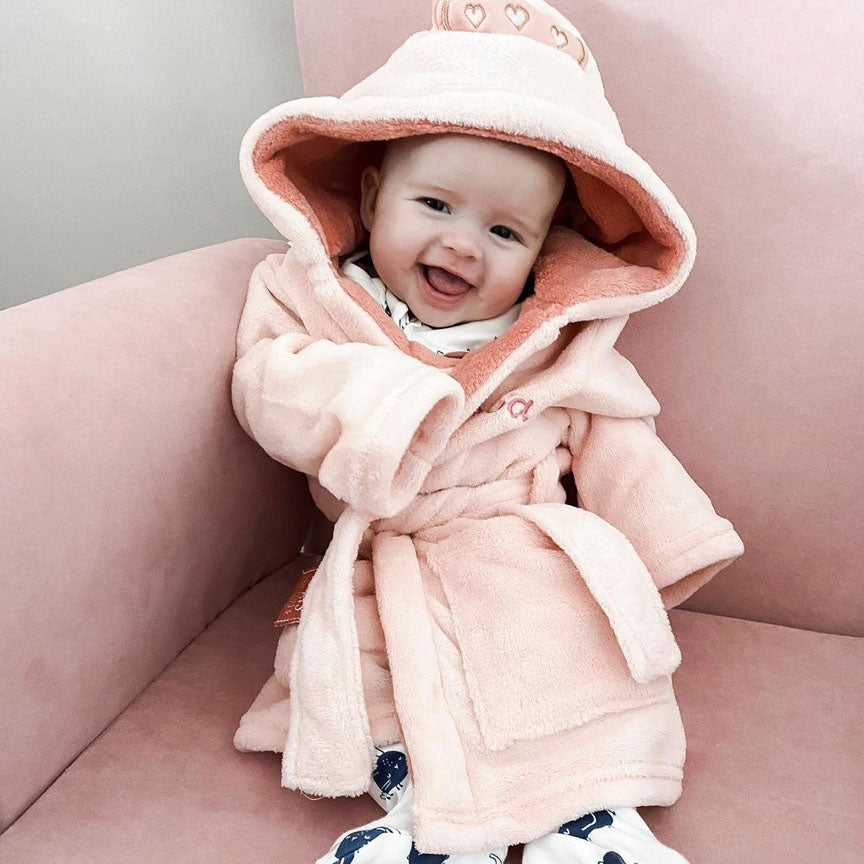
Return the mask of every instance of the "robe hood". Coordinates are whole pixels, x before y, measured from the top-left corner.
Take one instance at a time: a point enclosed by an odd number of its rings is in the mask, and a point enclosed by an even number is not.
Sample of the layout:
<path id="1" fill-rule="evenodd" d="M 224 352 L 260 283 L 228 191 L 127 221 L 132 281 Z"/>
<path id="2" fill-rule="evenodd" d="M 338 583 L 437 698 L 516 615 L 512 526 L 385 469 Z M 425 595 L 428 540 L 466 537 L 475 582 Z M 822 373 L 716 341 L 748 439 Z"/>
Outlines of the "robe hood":
<path id="1" fill-rule="evenodd" d="M 290 253 L 313 277 L 349 294 L 395 344 L 430 365 L 446 368 L 470 395 L 481 390 L 495 368 L 512 367 L 533 352 L 550 344 L 569 323 L 599 319 L 621 319 L 611 326 L 616 337 L 630 313 L 664 301 L 681 287 L 695 262 L 696 236 L 687 214 L 654 170 L 626 144 L 617 117 L 606 98 L 596 60 L 575 25 L 542 0 L 527 2 L 435 0 L 431 29 L 412 34 L 380 67 L 340 96 L 299 98 L 272 108 L 254 122 L 243 138 L 240 156 L 241 175 L 253 200 L 291 246 Z M 367 164 L 380 164 L 387 139 L 447 132 L 491 137 L 548 151 L 564 160 L 571 176 L 533 270 L 535 292 L 523 302 L 518 320 L 500 337 L 459 359 L 445 357 L 408 340 L 360 285 L 340 272 L 338 259 L 368 243 L 368 234 L 360 219 L 360 174 Z"/>

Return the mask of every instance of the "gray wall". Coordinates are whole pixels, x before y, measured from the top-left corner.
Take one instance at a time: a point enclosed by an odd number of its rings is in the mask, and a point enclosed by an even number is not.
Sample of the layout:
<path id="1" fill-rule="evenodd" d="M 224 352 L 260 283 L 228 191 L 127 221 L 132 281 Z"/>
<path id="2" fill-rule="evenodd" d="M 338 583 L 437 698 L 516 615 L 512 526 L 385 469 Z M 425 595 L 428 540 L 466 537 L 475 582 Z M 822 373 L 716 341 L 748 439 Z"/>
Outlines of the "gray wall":
<path id="1" fill-rule="evenodd" d="M 3 0 L 0 16 L 0 309 L 164 256 L 244 236 L 280 236 L 253 204 L 240 179 L 237 157 L 243 133 L 259 115 L 275 105 L 303 95 L 290 0 L 245 0 L 241 2 L 140 0 Z"/>

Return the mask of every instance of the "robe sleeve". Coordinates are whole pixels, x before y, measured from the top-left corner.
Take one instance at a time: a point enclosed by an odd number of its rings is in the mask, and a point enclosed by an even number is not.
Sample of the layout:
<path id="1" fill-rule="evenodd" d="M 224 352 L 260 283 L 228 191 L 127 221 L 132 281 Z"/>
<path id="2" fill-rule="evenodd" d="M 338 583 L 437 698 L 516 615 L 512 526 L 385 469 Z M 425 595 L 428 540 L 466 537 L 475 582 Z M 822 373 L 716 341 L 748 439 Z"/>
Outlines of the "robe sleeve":
<path id="1" fill-rule="evenodd" d="M 596 514 L 620 530 L 628 539 L 652 576 L 667 610 L 680 604 L 744 551 L 743 543 L 730 522 L 716 513 L 710 500 L 656 434 L 653 416 L 624 418 L 571 410 L 568 440 L 578 505 Z"/>
<path id="2" fill-rule="evenodd" d="M 404 508 L 418 491 L 436 454 L 445 446 L 464 406 L 464 390 L 449 375 L 408 355 L 395 347 L 353 342 L 341 343 L 310 336 L 279 278 L 277 255 L 270 255 L 254 268 L 237 333 L 237 353 L 230 387 L 234 411 L 243 429 L 275 460 L 316 478 L 324 488 L 352 507 L 378 517 L 390 516 Z"/>

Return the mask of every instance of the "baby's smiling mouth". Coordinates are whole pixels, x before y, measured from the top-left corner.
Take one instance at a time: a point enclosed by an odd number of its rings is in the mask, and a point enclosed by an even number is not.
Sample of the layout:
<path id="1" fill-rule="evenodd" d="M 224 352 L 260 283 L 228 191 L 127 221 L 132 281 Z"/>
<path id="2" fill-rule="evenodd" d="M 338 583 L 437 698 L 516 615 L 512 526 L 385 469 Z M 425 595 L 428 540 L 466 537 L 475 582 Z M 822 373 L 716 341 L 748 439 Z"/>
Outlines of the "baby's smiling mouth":
<path id="1" fill-rule="evenodd" d="M 475 286 L 458 276 L 442 268 L 423 264 L 421 266 L 424 278 L 435 291 L 448 296 L 462 296 Z"/>

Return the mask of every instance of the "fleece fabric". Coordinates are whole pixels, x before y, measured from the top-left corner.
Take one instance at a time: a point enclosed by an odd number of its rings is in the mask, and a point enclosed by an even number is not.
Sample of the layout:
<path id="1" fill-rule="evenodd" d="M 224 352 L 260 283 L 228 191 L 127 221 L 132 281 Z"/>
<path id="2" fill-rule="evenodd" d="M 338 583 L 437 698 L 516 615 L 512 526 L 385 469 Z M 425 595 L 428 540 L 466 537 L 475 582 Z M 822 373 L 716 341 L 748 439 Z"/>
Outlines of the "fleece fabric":
<path id="1" fill-rule="evenodd" d="M 689 218 L 666 185 L 625 142 L 593 56 L 576 28 L 548 4 L 437 0 L 432 29 L 411 35 L 383 65 L 340 97 L 308 97 L 277 105 L 252 124 L 241 145 L 241 172 L 252 198 L 290 243 L 286 252 L 270 255 L 254 269 L 238 331 L 231 400 L 241 425 L 273 458 L 306 474 L 314 500 L 335 524 L 332 541 L 306 592 L 299 624 L 283 629 L 272 676 L 241 721 L 234 740 L 237 749 L 282 751 L 281 785 L 319 796 L 357 796 L 368 790 L 377 745 L 404 741 L 415 785 L 415 844 L 421 853 L 452 854 L 526 842 L 594 810 L 672 804 L 681 794 L 686 740 L 670 677 L 682 659 L 666 613 L 745 551 L 741 539 L 655 432 L 660 405 L 636 370 L 613 346 L 630 314 L 664 301 L 680 289 L 693 265 L 697 243 Z M 569 168 L 569 184 L 534 269 L 535 289 L 506 333 L 460 358 L 445 357 L 408 338 L 364 288 L 339 270 L 339 260 L 369 242 L 358 213 L 362 167 L 379 162 L 386 139 L 436 132 L 482 135 L 544 149 L 561 157 Z M 579 506 L 568 506 L 561 478 L 572 470 Z"/>

